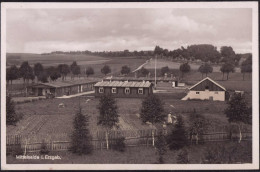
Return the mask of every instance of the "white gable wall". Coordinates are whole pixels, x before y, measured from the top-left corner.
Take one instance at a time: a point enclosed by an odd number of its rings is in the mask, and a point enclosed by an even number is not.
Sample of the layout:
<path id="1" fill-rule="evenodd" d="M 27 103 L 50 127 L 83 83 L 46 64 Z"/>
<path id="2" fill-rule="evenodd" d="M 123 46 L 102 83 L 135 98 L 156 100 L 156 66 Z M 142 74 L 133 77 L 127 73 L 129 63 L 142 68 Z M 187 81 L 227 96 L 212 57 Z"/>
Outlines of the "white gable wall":
<path id="1" fill-rule="evenodd" d="M 213 96 L 213 100 L 216 101 L 225 101 L 225 91 L 207 91 L 209 90 L 201 91 L 196 91 L 190 90 L 188 93 L 182 100 L 195 99 L 205 100 L 209 100 L 211 96 L 212 98 Z M 198 94 L 195 93 L 200 93 Z"/>

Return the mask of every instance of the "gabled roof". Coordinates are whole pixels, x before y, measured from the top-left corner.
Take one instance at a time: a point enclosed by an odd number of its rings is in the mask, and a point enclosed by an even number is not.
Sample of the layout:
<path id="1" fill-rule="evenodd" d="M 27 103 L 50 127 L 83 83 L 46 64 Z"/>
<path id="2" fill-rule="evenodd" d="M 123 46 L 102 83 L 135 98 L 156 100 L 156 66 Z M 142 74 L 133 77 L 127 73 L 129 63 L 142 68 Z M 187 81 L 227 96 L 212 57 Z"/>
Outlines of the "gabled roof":
<path id="1" fill-rule="evenodd" d="M 227 90 L 222 86 L 210 78 L 208 77 L 205 78 L 197 83 L 188 89 L 190 90 L 198 85 L 206 80 L 209 80 L 210 81 L 225 91 Z"/>
<path id="2" fill-rule="evenodd" d="M 149 87 L 151 86 L 151 82 L 148 81 L 144 82 L 132 82 L 124 81 L 126 82 L 120 81 L 102 81 L 104 82 L 99 82 L 94 85 L 96 87 Z"/>

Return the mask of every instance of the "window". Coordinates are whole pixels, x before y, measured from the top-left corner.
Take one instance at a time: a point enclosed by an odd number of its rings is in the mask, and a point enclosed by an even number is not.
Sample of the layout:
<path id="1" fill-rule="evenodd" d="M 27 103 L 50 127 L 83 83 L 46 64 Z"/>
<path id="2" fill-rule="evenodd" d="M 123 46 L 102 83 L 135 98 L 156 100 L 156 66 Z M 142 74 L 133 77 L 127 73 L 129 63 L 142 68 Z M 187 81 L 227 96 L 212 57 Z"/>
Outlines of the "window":
<path id="1" fill-rule="evenodd" d="M 99 88 L 99 93 L 104 93 L 104 88 L 102 87 Z"/>
<path id="2" fill-rule="evenodd" d="M 143 88 L 139 88 L 138 90 L 138 94 L 143 94 Z"/>
<path id="3" fill-rule="evenodd" d="M 199 94 L 201 92 L 196 92 L 196 94 Z"/>
<path id="4" fill-rule="evenodd" d="M 112 88 L 112 93 L 116 93 L 116 88 Z"/>
<path id="5" fill-rule="evenodd" d="M 205 89 L 208 90 L 209 88 L 209 86 L 205 86 Z"/>
<path id="6" fill-rule="evenodd" d="M 130 88 L 125 88 L 125 92 L 126 94 L 130 94 Z"/>
<path id="7" fill-rule="evenodd" d="M 218 94 L 217 90 L 215 93 L 216 94 Z"/>

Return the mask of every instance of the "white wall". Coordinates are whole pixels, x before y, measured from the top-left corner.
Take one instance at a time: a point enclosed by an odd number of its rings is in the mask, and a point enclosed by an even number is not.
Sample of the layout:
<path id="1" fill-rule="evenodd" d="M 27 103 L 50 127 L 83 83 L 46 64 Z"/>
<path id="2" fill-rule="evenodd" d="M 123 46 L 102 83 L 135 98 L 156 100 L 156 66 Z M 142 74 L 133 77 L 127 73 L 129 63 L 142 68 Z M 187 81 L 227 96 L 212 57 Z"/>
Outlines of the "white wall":
<path id="1" fill-rule="evenodd" d="M 225 91 L 210 91 L 207 90 L 203 91 L 189 91 L 188 94 L 181 100 L 195 99 L 206 100 L 210 98 L 211 97 L 213 97 L 213 100 L 220 101 L 225 101 Z M 196 92 L 199 92 L 199 94 L 196 94 Z"/>

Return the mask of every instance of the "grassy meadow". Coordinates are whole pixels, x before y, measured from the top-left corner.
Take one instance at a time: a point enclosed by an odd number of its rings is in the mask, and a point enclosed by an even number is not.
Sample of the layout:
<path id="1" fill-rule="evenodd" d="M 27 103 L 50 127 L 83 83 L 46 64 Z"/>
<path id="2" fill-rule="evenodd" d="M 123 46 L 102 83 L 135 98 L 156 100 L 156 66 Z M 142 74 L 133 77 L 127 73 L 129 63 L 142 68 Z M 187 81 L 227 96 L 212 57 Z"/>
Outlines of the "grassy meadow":
<path id="1" fill-rule="evenodd" d="M 92 154 L 88 155 L 76 155 L 69 152 L 52 152 L 48 154 L 54 156 L 58 155 L 62 158 L 59 160 L 22 160 L 16 159 L 12 155 L 7 156 L 7 163 L 14 164 L 158 164 L 158 154 L 154 148 L 150 147 L 127 147 L 126 152 L 119 152 L 111 150 L 95 150 Z M 201 164 L 205 158 L 205 154 L 209 148 L 214 148 L 218 146 L 223 146 L 229 148 L 231 147 L 234 151 L 229 158 L 232 163 L 252 163 L 252 142 L 248 141 L 242 141 L 240 144 L 236 142 L 221 142 L 213 144 L 209 142 L 201 145 L 192 145 L 186 148 L 189 158 L 190 164 Z M 168 150 L 164 156 L 164 164 L 177 164 L 177 157 L 181 150 Z"/>

